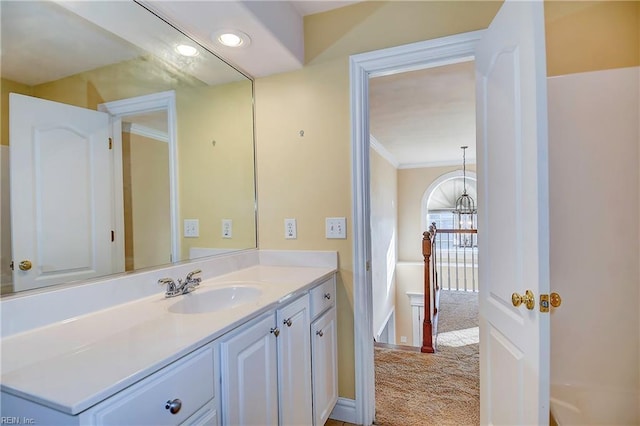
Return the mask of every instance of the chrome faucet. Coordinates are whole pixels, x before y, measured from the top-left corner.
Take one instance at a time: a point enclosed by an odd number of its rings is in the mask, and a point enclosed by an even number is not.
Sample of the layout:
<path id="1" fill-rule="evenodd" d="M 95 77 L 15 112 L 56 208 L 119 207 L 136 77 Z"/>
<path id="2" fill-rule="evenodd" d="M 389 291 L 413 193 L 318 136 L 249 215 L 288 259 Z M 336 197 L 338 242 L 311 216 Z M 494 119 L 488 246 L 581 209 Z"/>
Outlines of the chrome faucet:
<path id="1" fill-rule="evenodd" d="M 198 269 L 188 273 L 184 281 L 179 278 L 177 283 L 171 278 L 162 278 L 158 280 L 158 285 L 166 285 L 167 287 L 165 294 L 166 298 L 174 297 L 179 295 L 188 293 L 194 290 L 199 285 L 201 281 L 201 277 L 195 277 L 193 276 L 202 272 Z"/>

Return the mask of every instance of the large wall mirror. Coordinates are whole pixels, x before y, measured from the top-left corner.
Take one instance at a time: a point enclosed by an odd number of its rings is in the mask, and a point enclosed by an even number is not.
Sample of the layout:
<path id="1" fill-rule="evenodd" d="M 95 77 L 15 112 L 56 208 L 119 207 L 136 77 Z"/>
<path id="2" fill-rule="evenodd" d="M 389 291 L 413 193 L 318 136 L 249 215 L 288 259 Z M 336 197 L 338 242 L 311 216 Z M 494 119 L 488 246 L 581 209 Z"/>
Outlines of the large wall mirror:
<path id="1" fill-rule="evenodd" d="M 2 176 L 1 199 L 0 260 L 3 295 L 124 273 L 257 246 L 253 119 L 253 81 L 155 15 L 143 4 L 132 1 L 55 2 L 51 1 L 4 1 L 0 2 L 1 32 L 1 75 L 0 172 Z"/>

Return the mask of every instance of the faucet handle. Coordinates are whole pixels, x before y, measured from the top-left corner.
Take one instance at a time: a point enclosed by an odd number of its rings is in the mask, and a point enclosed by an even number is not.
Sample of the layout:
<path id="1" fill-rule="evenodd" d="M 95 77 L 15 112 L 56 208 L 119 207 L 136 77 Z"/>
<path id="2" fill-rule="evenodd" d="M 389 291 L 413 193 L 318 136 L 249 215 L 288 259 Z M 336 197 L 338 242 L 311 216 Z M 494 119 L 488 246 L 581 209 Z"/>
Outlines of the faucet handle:
<path id="1" fill-rule="evenodd" d="M 189 280 L 193 279 L 193 276 L 202 272 L 202 270 L 201 269 L 197 269 L 193 271 L 192 271 L 187 274 L 187 278 L 185 279 Z M 199 280 L 202 278 L 196 278 Z"/>
<path id="2" fill-rule="evenodd" d="M 198 270 L 194 270 L 188 273 L 185 280 L 188 281 L 195 281 L 199 284 L 201 280 L 201 277 L 193 278 L 194 275 L 199 274 L 202 272 L 200 269 L 196 269 Z"/>
<path id="3" fill-rule="evenodd" d="M 167 285 L 167 287 L 165 295 L 166 297 L 170 297 L 178 293 L 178 289 L 176 284 L 174 280 L 171 278 L 162 278 L 158 280 L 158 284 L 161 285 Z M 180 279 L 179 282 L 180 284 Z"/>

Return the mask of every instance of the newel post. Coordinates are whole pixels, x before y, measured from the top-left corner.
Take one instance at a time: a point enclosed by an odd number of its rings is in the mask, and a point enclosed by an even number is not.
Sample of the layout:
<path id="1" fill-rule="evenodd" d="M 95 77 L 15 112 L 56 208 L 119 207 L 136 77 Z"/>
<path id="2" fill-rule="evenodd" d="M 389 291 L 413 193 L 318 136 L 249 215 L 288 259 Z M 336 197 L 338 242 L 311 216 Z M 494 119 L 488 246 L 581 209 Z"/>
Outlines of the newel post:
<path id="1" fill-rule="evenodd" d="M 424 308 L 423 331 L 423 340 L 421 350 L 422 353 L 434 353 L 433 339 L 432 332 L 433 332 L 431 306 L 431 273 L 430 269 L 431 261 L 430 261 L 432 250 L 432 234 L 429 230 L 423 233 L 422 246 L 422 250 L 424 261 Z"/>

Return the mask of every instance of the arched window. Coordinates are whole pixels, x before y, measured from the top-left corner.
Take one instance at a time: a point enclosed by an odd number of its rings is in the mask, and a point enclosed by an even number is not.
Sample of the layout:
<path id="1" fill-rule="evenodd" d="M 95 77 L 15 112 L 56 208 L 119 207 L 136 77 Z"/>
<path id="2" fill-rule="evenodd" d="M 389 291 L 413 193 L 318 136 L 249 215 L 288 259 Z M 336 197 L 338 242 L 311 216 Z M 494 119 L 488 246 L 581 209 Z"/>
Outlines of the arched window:
<path id="1" fill-rule="evenodd" d="M 456 223 L 456 218 L 453 212 L 456 206 L 456 200 L 464 191 L 463 172 L 459 170 L 442 175 L 431 184 L 424 193 L 422 201 L 422 229 L 427 230 L 430 224 L 436 222 L 436 228 L 443 229 L 476 229 L 477 225 L 477 213 L 466 219 L 464 223 Z M 467 193 L 477 202 L 476 173 L 467 171 L 466 182 L 466 187 Z M 464 234 L 456 234 L 455 239 L 452 243 L 458 247 L 471 247 L 475 246 L 475 239 L 470 238 Z"/>

